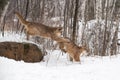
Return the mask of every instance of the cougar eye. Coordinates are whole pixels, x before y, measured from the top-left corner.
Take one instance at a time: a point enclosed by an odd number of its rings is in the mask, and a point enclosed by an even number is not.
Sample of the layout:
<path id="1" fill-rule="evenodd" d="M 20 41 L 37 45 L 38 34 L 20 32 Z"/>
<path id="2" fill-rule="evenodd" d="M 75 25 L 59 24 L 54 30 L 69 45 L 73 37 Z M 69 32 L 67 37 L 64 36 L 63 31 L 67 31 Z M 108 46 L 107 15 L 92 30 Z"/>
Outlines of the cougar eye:
<path id="1" fill-rule="evenodd" d="M 60 31 L 63 29 L 61 28 L 57 29 Z"/>

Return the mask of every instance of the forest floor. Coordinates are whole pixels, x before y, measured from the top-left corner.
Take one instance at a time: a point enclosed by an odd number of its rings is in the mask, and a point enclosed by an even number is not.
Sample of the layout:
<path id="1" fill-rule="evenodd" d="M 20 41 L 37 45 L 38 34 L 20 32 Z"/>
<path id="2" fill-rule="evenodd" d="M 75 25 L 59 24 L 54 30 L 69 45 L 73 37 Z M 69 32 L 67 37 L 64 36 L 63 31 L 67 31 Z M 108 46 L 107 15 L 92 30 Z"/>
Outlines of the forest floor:
<path id="1" fill-rule="evenodd" d="M 81 57 L 81 65 L 80 63 L 76 63 L 68 61 L 67 56 L 68 55 L 60 55 L 59 57 L 60 51 L 55 50 L 57 51 L 53 51 L 50 55 L 45 56 L 45 60 L 44 62 L 32 63 L 26 63 L 22 61 L 17 61 L 10 59 L 2 57 L 0 57 L 0 80 L 67 80 L 65 79 L 72 80 L 120 80 L 120 55 L 108 57 L 100 57 L 96 56 L 92 57 Z"/>

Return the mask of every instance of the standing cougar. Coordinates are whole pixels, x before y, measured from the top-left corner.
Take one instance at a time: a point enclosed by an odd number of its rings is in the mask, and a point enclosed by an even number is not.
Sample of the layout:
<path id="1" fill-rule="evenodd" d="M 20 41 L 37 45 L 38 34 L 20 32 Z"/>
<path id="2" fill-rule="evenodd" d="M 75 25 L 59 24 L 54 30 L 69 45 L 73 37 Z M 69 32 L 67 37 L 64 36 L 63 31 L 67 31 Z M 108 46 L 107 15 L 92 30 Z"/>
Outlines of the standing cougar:
<path id="1" fill-rule="evenodd" d="M 29 40 L 29 35 L 38 36 L 40 36 L 44 38 L 50 38 L 51 39 L 59 42 L 60 41 L 64 41 L 64 38 L 60 37 L 62 32 L 62 27 L 50 27 L 39 23 L 31 22 L 27 21 L 24 19 L 23 18 L 18 12 L 15 12 L 15 14 L 18 18 L 19 19 L 21 24 L 25 26 L 25 28 L 27 35 L 27 40 Z"/>
<path id="2" fill-rule="evenodd" d="M 74 61 L 79 62 L 80 61 L 80 55 L 87 53 L 86 51 L 88 50 L 85 47 L 79 46 L 72 42 L 70 39 L 69 42 L 58 42 L 59 45 L 59 47 L 63 52 L 68 53 L 70 57 L 72 58 Z M 67 38 L 65 38 L 66 40 Z M 67 41 L 68 41 L 68 40 Z"/>

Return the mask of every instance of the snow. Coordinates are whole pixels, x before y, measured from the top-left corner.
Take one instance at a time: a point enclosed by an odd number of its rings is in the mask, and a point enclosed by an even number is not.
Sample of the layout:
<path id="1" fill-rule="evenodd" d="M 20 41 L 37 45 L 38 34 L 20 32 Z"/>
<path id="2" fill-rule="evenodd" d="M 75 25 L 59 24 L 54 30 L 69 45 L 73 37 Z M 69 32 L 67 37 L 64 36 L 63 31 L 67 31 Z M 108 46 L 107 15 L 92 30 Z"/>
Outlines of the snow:
<path id="1" fill-rule="evenodd" d="M 4 34 L 4 38 L 1 34 L 3 33 L 0 33 L 0 42 L 6 41 L 10 41 L 21 42 L 26 41 L 25 38 L 25 34 L 20 34 L 13 32 L 9 31 L 5 31 Z"/>
<path id="2" fill-rule="evenodd" d="M 66 59 L 67 55 L 66 54 L 64 55 L 63 56 L 59 50 L 54 50 L 56 51 L 52 51 L 49 55 L 45 56 L 45 61 L 40 62 L 36 63 L 26 63 L 22 61 L 17 61 L 10 59 L 2 57 L 0 57 L 0 80 L 67 80 L 65 79 L 72 80 L 119 80 L 120 69 L 120 55 L 108 57 L 100 57 L 96 56 L 92 57 L 81 57 L 81 64 L 79 63 L 69 62 L 67 58 Z"/>
<path id="3" fill-rule="evenodd" d="M 0 80 L 67 80 L 65 79 L 72 80 L 120 80 L 120 55 L 103 57 L 96 56 L 90 57 L 91 56 L 87 57 L 82 56 L 81 59 L 81 65 L 80 63 L 70 62 L 68 59 L 68 55 L 66 54 L 61 54 L 63 53 L 59 50 L 57 50 L 51 51 L 49 50 L 47 55 L 44 57 L 44 61 L 36 63 L 26 63 L 23 61 L 16 61 L 12 59 L 9 59 L 4 57 L 0 57 Z M 20 35 L 21 34 L 11 33 L 5 32 L 5 36 L 3 38 L 0 34 L 0 42 L 7 41 L 29 42 L 25 40 L 25 36 L 24 34 Z M 32 42 L 33 41 L 28 41 L 30 42 Z"/>
<path id="4" fill-rule="evenodd" d="M 8 42 L 6 41 L 10 42 L 8 41 L 15 42 L 21 42 L 32 43 L 38 45 L 32 41 L 32 38 L 30 38 L 30 41 L 27 41 L 26 39 L 26 35 L 23 33 L 18 33 L 9 31 L 5 31 L 4 33 L 4 37 L 3 38 L 1 31 L 0 34 L 0 42 L 6 42 L 4 41 Z"/>

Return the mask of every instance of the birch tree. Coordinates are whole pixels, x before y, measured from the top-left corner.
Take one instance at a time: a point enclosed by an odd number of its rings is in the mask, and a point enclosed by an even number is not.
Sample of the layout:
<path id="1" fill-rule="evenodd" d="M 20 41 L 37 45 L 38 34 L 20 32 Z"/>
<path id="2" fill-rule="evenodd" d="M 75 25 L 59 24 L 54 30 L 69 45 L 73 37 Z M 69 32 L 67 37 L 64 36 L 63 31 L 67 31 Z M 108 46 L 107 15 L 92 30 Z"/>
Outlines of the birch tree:
<path id="1" fill-rule="evenodd" d="M 6 13 L 10 2 L 8 2 L 6 6 L 4 8 L 1 16 L 0 23 L 0 28 L 2 28 L 1 32 L 2 30 L 2 36 L 4 36 L 4 31 L 5 19 Z"/>

